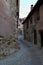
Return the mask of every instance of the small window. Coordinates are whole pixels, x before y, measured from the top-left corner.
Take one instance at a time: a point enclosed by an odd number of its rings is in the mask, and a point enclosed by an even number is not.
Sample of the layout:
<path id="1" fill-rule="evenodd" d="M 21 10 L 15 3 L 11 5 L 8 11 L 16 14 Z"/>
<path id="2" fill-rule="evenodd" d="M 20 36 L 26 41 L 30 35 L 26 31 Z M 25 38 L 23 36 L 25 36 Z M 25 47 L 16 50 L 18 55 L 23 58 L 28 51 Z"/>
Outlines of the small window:
<path id="1" fill-rule="evenodd" d="M 18 6 L 18 0 L 17 1 L 16 5 L 17 4 Z"/>
<path id="2" fill-rule="evenodd" d="M 19 12 L 15 13 L 18 15 L 16 16 L 19 16 Z"/>
<path id="3" fill-rule="evenodd" d="M 40 20 L 40 13 L 38 8 L 37 13 L 37 20 Z"/>
<path id="4" fill-rule="evenodd" d="M 40 19 L 40 14 L 39 9 L 37 9 L 34 15 L 34 20 L 36 24 Z"/>
<path id="5" fill-rule="evenodd" d="M 29 21 L 27 19 L 27 29 L 29 26 Z"/>
<path id="6" fill-rule="evenodd" d="M 30 19 L 30 24 L 32 24 L 32 16 Z"/>
<path id="7" fill-rule="evenodd" d="M 6 1 L 7 1 L 8 0 L 6 0 Z"/>

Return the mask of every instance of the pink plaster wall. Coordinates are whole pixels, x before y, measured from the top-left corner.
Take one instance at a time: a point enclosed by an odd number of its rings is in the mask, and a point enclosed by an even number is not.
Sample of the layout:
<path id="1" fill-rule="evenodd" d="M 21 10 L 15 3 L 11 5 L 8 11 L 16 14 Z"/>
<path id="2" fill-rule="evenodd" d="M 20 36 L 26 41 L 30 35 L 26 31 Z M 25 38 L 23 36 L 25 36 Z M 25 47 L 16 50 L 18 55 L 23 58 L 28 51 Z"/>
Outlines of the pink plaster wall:
<path id="1" fill-rule="evenodd" d="M 0 35 L 5 36 L 3 37 L 7 37 L 11 34 L 12 34 L 13 29 L 13 25 L 11 15 L 10 5 L 3 0 L 1 0 L 0 3 Z"/>

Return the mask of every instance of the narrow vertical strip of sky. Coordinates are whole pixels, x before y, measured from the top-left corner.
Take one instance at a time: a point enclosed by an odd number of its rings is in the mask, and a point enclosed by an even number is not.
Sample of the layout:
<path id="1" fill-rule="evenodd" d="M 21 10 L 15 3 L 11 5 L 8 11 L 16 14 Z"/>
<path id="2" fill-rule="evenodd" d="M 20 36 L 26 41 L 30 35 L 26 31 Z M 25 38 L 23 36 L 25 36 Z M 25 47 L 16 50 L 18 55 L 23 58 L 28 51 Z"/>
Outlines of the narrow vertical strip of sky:
<path id="1" fill-rule="evenodd" d="M 38 0 L 20 0 L 20 10 L 19 17 L 22 18 L 26 17 L 30 11 L 30 7 L 33 3 L 34 6 L 35 4 L 37 1 Z"/>

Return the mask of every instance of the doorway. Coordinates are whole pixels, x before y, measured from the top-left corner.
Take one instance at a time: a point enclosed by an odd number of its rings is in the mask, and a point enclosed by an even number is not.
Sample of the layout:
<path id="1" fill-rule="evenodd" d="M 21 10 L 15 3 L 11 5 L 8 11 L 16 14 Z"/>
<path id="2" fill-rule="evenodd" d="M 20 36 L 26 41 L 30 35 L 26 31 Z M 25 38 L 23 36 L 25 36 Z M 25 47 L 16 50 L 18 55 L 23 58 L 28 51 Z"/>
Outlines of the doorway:
<path id="1" fill-rule="evenodd" d="M 37 33 L 35 29 L 34 32 L 34 44 L 37 44 Z"/>
<path id="2" fill-rule="evenodd" d="M 43 48 L 43 29 L 41 32 L 40 30 L 41 41 L 41 45 Z"/>

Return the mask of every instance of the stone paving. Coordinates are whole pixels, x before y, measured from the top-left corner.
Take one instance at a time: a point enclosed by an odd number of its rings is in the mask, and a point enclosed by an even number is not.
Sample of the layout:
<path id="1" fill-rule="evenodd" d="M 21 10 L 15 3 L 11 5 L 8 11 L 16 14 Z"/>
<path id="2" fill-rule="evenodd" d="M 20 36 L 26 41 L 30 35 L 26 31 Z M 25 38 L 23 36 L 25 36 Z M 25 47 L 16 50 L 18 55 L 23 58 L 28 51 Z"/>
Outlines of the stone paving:
<path id="1" fill-rule="evenodd" d="M 29 42 L 29 46 L 27 46 L 23 40 L 19 39 L 20 46 L 20 50 L 18 52 L 14 53 L 10 56 L 4 59 L 0 60 L 0 65 L 43 65 L 41 59 L 38 55 L 37 50 L 37 48 L 32 47 Z"/>

